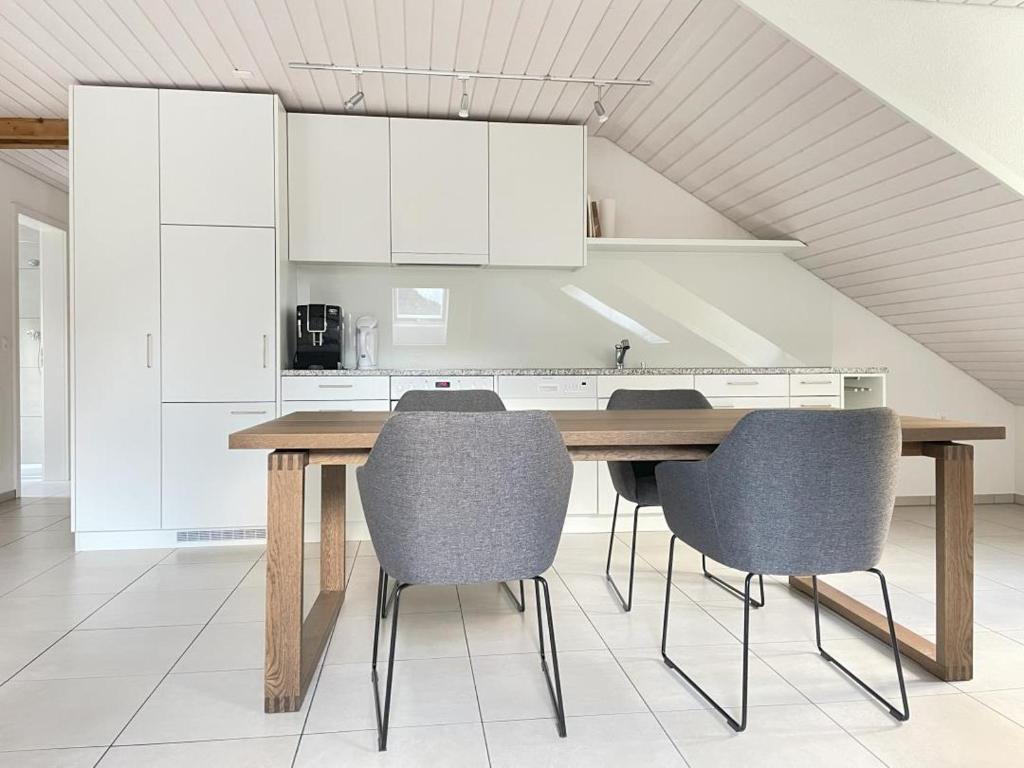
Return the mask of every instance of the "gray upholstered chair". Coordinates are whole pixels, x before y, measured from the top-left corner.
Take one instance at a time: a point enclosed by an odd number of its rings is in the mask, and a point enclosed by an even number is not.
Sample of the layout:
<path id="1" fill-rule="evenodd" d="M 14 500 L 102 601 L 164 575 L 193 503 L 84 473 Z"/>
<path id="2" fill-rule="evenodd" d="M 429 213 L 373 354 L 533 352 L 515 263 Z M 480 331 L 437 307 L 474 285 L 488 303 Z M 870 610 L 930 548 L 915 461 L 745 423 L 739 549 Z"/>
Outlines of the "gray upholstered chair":
<path id="1" fill-rule="evenodd" d="M 505 405 L 498 394 L 490 390 L 411 390 L 402 395 L 394 407 L 395 412 L 485 412 L 506 411 Z M 501 582 L 501 586 L 519 612 L 525 612 L 525 587 L 520 579 L 518 599 L 506 582 Z M 381 615 L 385 619 L 395 598 L 397 585 L 391 589 L 383 606 Z M 385 592 L 388 592 L 388 578 L 385 574 Z"/>
<path id="2" fill-rule="evenodd" d="M 458 390 L 454 391 L 436 390 L 414 390 L 405 392 L 394 407 L 395 412 L 411 411 L 424 412 L 450 411 L 457 412 L 482 412 L 505 411 L 505 405 L 498 394 L 489 390 Z"/>
<path id="3" fill-rule="evenodd" d="M 749 638 L 750 588 L 753 575 L 811 576 L 817 647 L 822 655 L 883 704 L 898 721 L 909 719 L 909 708 L 897 643 L 891 642 L 902 699 L 901 712 L 821 647 L 817 576 L 866 570 L 879 576 L 891 639 L 896 637 L 885 577 L 877 568 L 891 523 L 901 445 L 899 418 L 888 408 L 846 411 L 765 410 L 751 413 L 744 417 L 708 459 L 697 462 L 664 461 L 656 467 L 656 476 L 665 516 L 671 532 L 661 652 L 665 663 L 679 674 L 740 732 L 746 727 Z M 746 572 L 743 643 L 742 709 L 740 722 L 735 720 L 669 658 L 666 654 L 674 547 L 677 539 L 731 568 Z"/>
<path id="4" fill-rule="evenodd" d="M 616 492 L 605 574 L 625 612 L 631 611 L 634 583 L 637 531 L 640 508 L 660 505 L 655 473 L 656 461 L 619 461 L 608 463 L 609 472 Z M 613 392 L 607 404 L 607 410 L 638 410 L 711 409 L 712 405 L 700 391 L 683 389 L 661 390 L 638 390 L 618 389 Z M 620 497 L 635 505 L 633 517 L 627 596 L 623 596 L 611 574 L 611 564 Z M 743 597 L 739 590 L 708 571 L 706 557 L 702 557 L 702 569 L 704 576 L 735 595 Z M 763 579 L 759 582 L 761 599 L 752 603 L 754 607 L 762 607 L 764 602 Z"/>
<path id="5" fill-rule="evenodd" d="M 541 663 L 554 704 L 559 735 L 565 737 L 565 720 L 549 590 L 541 574 L 552 565 L 566 515 L 573 470 L 565 444 L 551 415 L 540 411 L 480 413 L 397 413 L 385 423 L 365 465 L 356 474 L 370 536 L 381 565 L 374 635 L 372 673 L 376 705 L 380 750 L 386 749 L 396 642 L 402 592 L 413 585 L 455 584 L 534 579 Z M 392 615 L 389 661 L 384 702 L 381 706 L 376 666 L 382 605 L 386 599 L 385 573 L 398 582 Z M 548 671 L 540 604 L 543 591 L 553 676 Z"/>

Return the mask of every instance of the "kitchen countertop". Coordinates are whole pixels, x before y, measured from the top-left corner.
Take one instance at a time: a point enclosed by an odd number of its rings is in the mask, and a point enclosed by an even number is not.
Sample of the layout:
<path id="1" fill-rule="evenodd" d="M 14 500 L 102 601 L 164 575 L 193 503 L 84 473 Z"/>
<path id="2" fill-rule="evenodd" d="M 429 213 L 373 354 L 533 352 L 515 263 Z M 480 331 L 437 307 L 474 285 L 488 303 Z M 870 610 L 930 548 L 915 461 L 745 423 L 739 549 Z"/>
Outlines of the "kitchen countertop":
<path id="1" fill-rule="evenodd" d="M 386 368 L 354 370 L 297 370 L 291 369 L 282 371 L 283 376 L 443 376 L 447 377 L 500 375 L 511 376 L 554 376 L 561 375 L 578 376 L 653 375 L 686 375 L 709 374 L 737 375 L 742 374 L 768 375 L 775 374 L 885 374 L 889 370 L 884 367 L 827 367 L 679 367 L 615 368 L 459 368 L 415 369 Z"/>

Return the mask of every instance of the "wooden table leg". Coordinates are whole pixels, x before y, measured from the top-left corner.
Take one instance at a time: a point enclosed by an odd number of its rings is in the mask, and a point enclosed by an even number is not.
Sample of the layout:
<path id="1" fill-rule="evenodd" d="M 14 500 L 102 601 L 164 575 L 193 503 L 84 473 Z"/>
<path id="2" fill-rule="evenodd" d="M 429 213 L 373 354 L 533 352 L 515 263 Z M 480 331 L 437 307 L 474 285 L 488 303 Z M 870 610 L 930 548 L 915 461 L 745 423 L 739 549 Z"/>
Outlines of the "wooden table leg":
<path id="1" fill-rule="evenodd" d="M 298 711 L 334 626 L 344 598 L 345 574 L 345 466 L 323 466 L 320 591 L 307 616 L 303 621 L 303 590 L 304 476 L 309 454 L 301 451 L 276 451 L 269 458 L 267 549 L 267 588 L 265 680 L 265 711 L 269 713 Z"/>
<path id="2" fill-rule="evenodd" d="M 268 456 L 268 517 L 267 522 L 265 648 L 265 712 L 290 712 L 300 709 L 304 691 L 301 681 L 302 625 L 303 619 L 303 577 L 304 477 L 308 456 L 303 451 L 276 451 Z"/>
<path id="3" fill-rule="evenodd" d="M 933 642 L 896 623 L 896 633 L 901 652 L 940 679 L 947 681 L 965 681 L 973 677 L 973 555 L 974 551 L 973 446 L 953 443 L 924 443 L 914 455 L 930 456 L 936 463 L 937 528 L 936 533 L 936 619 L 937 643 Z M 884 615 L 819 579 L 820 604 L 885 642 L 891 642 Z M 789 577 L 790 587 L 809 595 L 812 591 L 811 579 L 803 577 Z"/>
<path id="4" fill-rule="evenodd" d="M 936 622 L 937 628 L 936 659 L 941 671 L 940 678 L 949 681 L 969 680 L 973 677 L 974 497 L 973 446 L 961 444 L 935 445 L 924 446 L 924 454 L 936 460 Z"/>

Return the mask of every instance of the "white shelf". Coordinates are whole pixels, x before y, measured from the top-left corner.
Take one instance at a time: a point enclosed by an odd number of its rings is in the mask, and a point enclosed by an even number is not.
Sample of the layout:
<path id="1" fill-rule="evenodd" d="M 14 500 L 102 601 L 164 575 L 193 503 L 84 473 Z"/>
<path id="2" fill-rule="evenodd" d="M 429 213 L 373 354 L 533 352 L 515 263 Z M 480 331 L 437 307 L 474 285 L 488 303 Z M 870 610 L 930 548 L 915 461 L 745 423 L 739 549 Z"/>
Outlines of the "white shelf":
<path id="1" fill-rule="evenodd" d="M 804 248 L 805 244 L 797 240 L 725 239 L 706 238 L 678 239 L 634 238 L 587 238 L 587 250 L 592 253 L 658 253 L 663 252 L 686 253 L 782 253 Z"/>

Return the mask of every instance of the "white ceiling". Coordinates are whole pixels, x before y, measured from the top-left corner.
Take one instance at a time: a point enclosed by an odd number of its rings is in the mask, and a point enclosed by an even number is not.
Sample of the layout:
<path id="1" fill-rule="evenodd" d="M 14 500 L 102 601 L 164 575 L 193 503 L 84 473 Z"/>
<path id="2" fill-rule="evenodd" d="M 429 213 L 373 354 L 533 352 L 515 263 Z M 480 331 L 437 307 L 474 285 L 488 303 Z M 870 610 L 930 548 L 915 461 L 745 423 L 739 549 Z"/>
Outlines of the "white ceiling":
<path id="1" fill-rule="evenodd" d="M 291 60 L 521 73 L 653 79 L 652 88 L 608 87 L 604 99 L 612 118 L 599 126 L 590 114 L 595 91 L 582 85 L 476 80 L 471 91 L 471 114 L 478 119 L 583 122 L 757 235 L 803 239 L 809 247 L 794 257 L 799 263 L 1013 401 L 1024 404 L 1024 199 L 984 171 L 730 0 L 246 0 L 0 0 L 0 114 L 49 117 L 67 115 L 67 86 L 74 82 L 274 91 L 292 111 L 339 112 L 356 85 L 350 74 L 288 70 Z M 455 117 L 460 91 L 453 79 L 364 75 L 365 110 L 374 114 Z M 65 183 L 67 160 L 64 152 L 18 150 L 0 156 L 54 183 Z M 235 68 L 253 72 L 250 80 L 237 79 Z"/>

